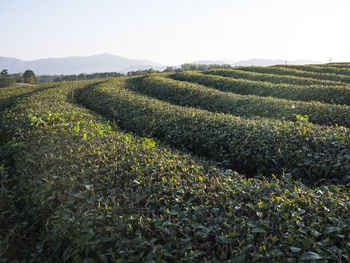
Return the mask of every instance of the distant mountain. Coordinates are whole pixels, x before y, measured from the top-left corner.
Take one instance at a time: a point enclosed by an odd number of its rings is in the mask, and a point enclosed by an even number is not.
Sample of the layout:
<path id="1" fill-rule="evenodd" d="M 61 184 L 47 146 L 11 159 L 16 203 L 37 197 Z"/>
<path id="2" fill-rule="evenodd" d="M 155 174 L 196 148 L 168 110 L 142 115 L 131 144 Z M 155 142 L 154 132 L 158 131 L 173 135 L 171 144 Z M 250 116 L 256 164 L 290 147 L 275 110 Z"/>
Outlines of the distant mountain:
<path id="1" fill-rule="evenodd" d="M 295 65 L 314 64 L 321 64 L 325 62 L 320 62 L 308 60 L 301 60 L 291 61 L 276 59 L 277 60 L 269 59 L 260 59 L 254 58 L 254 59 L 238 61 L 239 62 L 234 62 L 231 60 L 216 60 L 198 61 L 194 61 L 193 64 L 217 64 L 221 65 L 228 64 L 234 66 L 269 66 L 281 64 L 291 64 Z"/>
<path id="2" fill-rule="evenodd" d="M 86 56 L 77 56 L 61 58 L 51 58 L 27 61 L 25 61 L 13 58 L 0 57 L 0 70 L 7 68 L 9 73 L 14 73 L 23 72 L 28 69 L 30 69 L 34 71 L 36 75 L 48 75 L 71 74 L 105 72 L 117 72 L 126 73 L 130 71 L 142 70 L 151 68 L 161 70 L 165 69 L 166 66 L 147 60 L 130 59 L 109 54 L 98 54 L 100 55 Z"/>
<path id="3" fill-rule="evenodd" d="M 126 73 L 131 71 L 144 70 L 152 68 L 158 70 L 162 70 L 167 67 L 149 60 L 130 59 L 109 54 L 98 54 L 100 55 L 86 56 L 76 56 L 60 58 L 52 58 L 24 61 L 16 58 L 0 57 L 0 71 L 3 69 L 8 69 L 9 74 L 23 72 L 28 69 L 30 69 L 34 71 L 36 75 L 49 75 L 72 74 L 106 72 L 115 72 Z M 269 66 L 279 64 L 294 64 L 298 65 L 307 64 L 316 64 L 324 62 L 319 62 L 304 60 L 289 61 L 283 60 L 261 59 L 253 59 L 235 62 L 231 60 L 224 59 L 222 60 L 205 60 L 191 62 L 194 64 L 220 64 L 218 65 L 228 64 L 234 66 Z"/>

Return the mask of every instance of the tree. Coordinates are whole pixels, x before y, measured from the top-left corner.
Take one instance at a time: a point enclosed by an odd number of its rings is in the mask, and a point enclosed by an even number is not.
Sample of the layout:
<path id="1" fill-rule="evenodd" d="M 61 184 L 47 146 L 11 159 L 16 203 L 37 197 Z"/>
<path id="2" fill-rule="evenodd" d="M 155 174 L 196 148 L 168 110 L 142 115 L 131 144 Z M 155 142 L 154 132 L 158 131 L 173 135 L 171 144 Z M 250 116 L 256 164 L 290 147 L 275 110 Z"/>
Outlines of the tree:
<path id="1" fill-rule="evenodd" d="M 78 80 L 86 80 L 87 78 L 86 79 L 86 74 L 84 73 L 80 73 L 78 76 Z"/>
<path id="2" fill-rule="evenodd" d="M 7 69 L 3 69 L 0 73 L 0 88 L 15 85 L 16 82 L 8 75 L 8 73 Z"/>
<path id="3" fill-rule="evenodd" d="M 0 88 L 11 86 L 15 85 L 16 83 L 12 78 L 8 77 L 0 77 Z"/>
<path id="4" fill-rule="evenodd" d="M 31 70 L 26 70 L 23 75 L 23 77 L 24 83 L 28 83 L 32 84 L 36 83 L 37 80 L 35 75 L 33 71 Z"/>
<path id="5" fill-rule="evenodd" d="M 16 73 L 8 75 L 18 83 L 23 83 L 23 74 L 21 73 Z"/>
<path id="6" fill-rule="evenodd" d="M 8 75 L 8 70 L 7 69 L 3 69 L 0 74 L 2 78 L 3 77 L 7 77 Z"/>

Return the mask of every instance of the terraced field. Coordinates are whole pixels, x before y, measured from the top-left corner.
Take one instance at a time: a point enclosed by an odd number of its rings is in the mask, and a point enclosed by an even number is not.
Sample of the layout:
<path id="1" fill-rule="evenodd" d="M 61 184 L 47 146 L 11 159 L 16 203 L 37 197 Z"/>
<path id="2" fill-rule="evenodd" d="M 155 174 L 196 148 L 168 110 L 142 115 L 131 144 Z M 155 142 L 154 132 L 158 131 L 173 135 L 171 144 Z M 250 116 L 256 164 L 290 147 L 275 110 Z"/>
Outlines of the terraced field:
<path id="1" fill-rule="evenodd" d="M 1 192 L 0 215 L 0 258 L 5 262 L 148 262 L 350 262 L 350 103 L 349 64 L 337 64 L 298 66 L 248 67 L 227 70 L 211 70 L 204 72 L 187 72 L 94 80 L 74 82 L 74 89 L 69 82 L 41 85 L 34 87 L 13 87 L 0 89 L 0 168 Z"/>

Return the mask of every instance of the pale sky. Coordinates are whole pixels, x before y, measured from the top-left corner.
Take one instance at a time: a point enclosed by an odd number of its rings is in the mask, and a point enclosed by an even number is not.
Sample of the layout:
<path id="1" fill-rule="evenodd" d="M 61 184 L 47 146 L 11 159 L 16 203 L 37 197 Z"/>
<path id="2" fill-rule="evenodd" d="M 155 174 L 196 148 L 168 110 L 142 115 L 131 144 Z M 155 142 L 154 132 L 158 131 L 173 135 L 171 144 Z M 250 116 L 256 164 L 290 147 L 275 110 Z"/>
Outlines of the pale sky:
<path id="1" fill-rule="evenodd" d="M 22 0 L 0 0 L 0 56 L 13 57 L 26 60 L 51 57 L 80 56 L 108 53 L 129 58 L 147 59 L 167 65 L 177 65 L 198 60 L 230 59 L 234 61 L 255 58 L 294 60 L 301 59 L 321 61 L 350 61 L 350 0 L 174 0 Z"/>

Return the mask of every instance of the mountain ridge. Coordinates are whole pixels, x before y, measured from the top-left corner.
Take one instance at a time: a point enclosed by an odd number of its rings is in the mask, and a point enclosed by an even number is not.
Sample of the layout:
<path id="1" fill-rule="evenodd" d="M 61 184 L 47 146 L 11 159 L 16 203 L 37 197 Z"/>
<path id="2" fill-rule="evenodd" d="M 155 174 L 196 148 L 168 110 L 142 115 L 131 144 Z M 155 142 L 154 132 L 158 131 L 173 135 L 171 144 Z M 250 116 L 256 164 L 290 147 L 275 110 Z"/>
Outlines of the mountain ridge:
<path id="1" fill-rule="evenodd" d="M 87 56 L 71 56 L 60 58 L 44 58 L 33 60 L 24 60 L 8 57 L 0 57 L 0 70 L 6 68 L 10 74 L 23 72 L 28 69 L 33 70 L 38 75 L 64 75 L 85 73 L 89 74 L 99 72 L 113 72 L 126 73 L 132 71 L 152 69 L 163 71 L 166 67 L 166 66 L 150 60 L 142 59 L 132 59 L 105 53 Z M 235 62 L 232 60 L 227 59 L 217 60 L 204 60 L 191 62 L 194 64 L 227 64 L 233 66 L 269 66 L 279 64 L 293 64 L 297 65 L 308 64 L 314 64 L 325 63 L 308 60 L 300 60 L 290 61 L 278 59 L 268 59 L 254 58 L 249 60 L 243 60 Z"/>
<path id="2" fill-rule="evenodd" d="M 144 69 L 148 69 L 152 68 L 161 70 L 166 68 L 164 65 L 149 60 L 124 58 L 124 57 L 104 53 L 90 56 L 72 56 L 60 58 L 45 58 L 34 60 L 21 60 L 16 58 L 4 57 L 0 57 L 0 68 L 2 69 L 7 68 L 9 73 L 16 73 L 23 72 L 28 69 L 32 70 L 38 75 L 49 75 L 72 74 L 106 72 L 116 72 L 127 73 L 131 67 L 133 70 Z"/>

